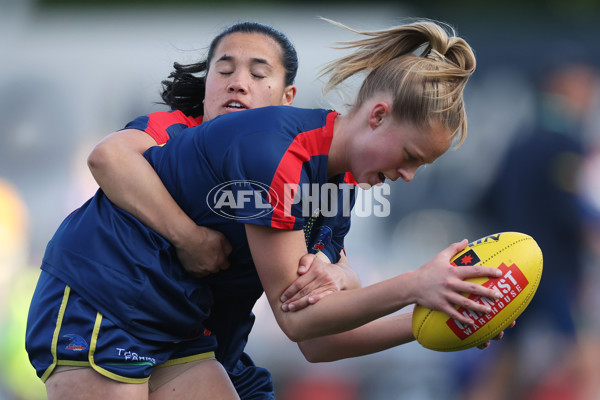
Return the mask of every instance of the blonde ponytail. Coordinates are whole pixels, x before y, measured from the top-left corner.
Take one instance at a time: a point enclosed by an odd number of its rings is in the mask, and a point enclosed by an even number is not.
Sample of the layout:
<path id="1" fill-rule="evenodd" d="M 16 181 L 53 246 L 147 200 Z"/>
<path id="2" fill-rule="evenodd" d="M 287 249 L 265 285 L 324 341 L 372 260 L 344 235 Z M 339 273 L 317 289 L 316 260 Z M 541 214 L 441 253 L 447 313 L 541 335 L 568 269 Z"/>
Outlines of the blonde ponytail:
<path id="1" fill-rule="evenodd" d="M 324 20 L 367 38 L 339 44 L 338 49 L 357 49 L 352 53 L 324 65 L 321 75 L 330 77 L 323 91 L 328 92 L 355 74 L 363 72 L 368 74 L 363 83 L 355 101 L 354 108 L 358 108 L 372 95 L 383 92 L 392 94 L 394 98 L 394 114 L 399 120 L 411 122 L 417 126 L 429 126 L 434 119 L 448 126 L 453 136 L 459 135 L 458 146 L 462 143 L 466 135 L 467 123 L 463 100 L 463 91 L 469 78 L 476 68 L 474 52 L 465 40 L 455 36 L 454 30 L 449 26 L 426 20 L 377 31 L 358 31 L 331 20 Z"/>

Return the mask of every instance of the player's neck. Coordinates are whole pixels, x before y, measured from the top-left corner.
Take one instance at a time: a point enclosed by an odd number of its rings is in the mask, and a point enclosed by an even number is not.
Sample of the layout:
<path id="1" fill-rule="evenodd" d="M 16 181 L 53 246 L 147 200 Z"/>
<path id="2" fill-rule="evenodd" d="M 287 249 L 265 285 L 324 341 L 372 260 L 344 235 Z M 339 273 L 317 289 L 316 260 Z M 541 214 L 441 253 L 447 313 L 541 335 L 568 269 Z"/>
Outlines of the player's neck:
<path id="1" fill-rule="evenodd" d="M 347 131 L 348 117 L 341 114 L 336 116 L 333 127 L 333 136 L 328 155 L 327 173 L 329 179 L 347 171 L 348 163 L 347 164 L 348 154 L 348 135 L 344 134 Z"/>

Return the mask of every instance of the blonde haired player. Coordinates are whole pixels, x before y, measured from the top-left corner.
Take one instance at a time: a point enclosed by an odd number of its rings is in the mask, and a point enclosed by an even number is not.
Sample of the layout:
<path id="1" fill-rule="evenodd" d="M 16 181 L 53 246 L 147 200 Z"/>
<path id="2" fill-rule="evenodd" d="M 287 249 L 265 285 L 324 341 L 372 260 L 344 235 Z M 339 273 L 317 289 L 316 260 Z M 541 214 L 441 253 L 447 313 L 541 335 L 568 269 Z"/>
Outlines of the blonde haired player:
<path id="1" fill-rule="evenodd" d="M 247 290 L 258 298 L 264 289 L 279 326 L 290 339 L 297 342 L 308 361 L 325 361 L 368 354 L 413 340 L 409 314 L 385 317 L 414 302 L 444 312 L 465 324 L 473 322 L 455 310 L 457 304 L 482 314 L 490 310 L 462 296 L 463 292 L 494 298 L 497 293 L 463 279 L 480 276 L 498 276 L 499 270 L 478 266 L 453 268 L 448 260 L 466 245 L 466 240 L 448 247 L 422 267 L 368 287 L 332 293 L 315 304 L 294 313 L 282 310 L 280 295 L 296 278 L 298 261 L 319 242 L 318 258 L 337 263 L 351 216 L 341 211 L 335 216 L 306 214 L 302 202 L 293 202 L 298 188 L 338 184 L 341 199 L 348 183 L 375 185 L 388 179 L 410 181 L 419 167 L 435 161 L 466 134 L 466 117 L 462 92 L 475 67 L 474 53 L 463 39 L 448 35 L 440 25 L 424 21 L 375 32 L 358 32 L 368 37 L 349 44 L 356 52 L 332 64 L 327 71 L 342 80 L 332 82 L 333 86 L 358 72 L 368 72 L 353 107 L 346 116 L 330 110 L 266 107 L 223 116 L 184 131 L 161 148 L 151 148 L 145 155 L 182 209 L 197 222 L 221 231 L 233 245 L 230 269 L 195 281 L 184 275 L 170 243 L 98 194 L 67 218 L 50 242 L 30 311 L 28 342 L 30 357 L 42 377 L 57 363 L 56 337 L 64 332 L 90 338 L 91 348 L 85 350 L 92 368 L 74 370 L 51 376 L 46 382 L 50 399 L 77 398 L 84 389 L 91 398 L 139 399 L 172 397 L 174 392 L 183 398 L 232 399 L 239 398 L 222 367 L 212 356 L 219 340 L 203 326 L 211 317 L 231 320 L 232 316 L 218 313 L 218 304 L 213 302 L 213 292 Z M 151 393 L 147 385 L 155 370 L 187 364 L 190 368 Z M 230 190 L 233 199 L 251 192 L 253 201 L 230 203 L 218 213 L 210 195 L 216 187 Z M 113 352 L 115 340 L 121 349 L 140 348 L 136 362 Z M 252 308 L 253 302 L 239 305 Z"/>

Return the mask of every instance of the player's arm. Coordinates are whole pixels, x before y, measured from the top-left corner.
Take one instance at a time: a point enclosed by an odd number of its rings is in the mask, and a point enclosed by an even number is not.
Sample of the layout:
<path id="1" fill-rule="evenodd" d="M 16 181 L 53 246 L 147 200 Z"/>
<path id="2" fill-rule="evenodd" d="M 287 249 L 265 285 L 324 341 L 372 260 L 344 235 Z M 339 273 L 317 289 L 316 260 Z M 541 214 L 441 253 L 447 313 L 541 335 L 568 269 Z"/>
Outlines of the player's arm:
<path id="1" fill-rule="evenodd" d="M 151 136 L 137 129 L 126 129 L 109 135 L 96 145 L 88 157 L 88 165 L 96 181 L 111 201 L 169 240 L 177 248 L 178 256 L 187 271 L 200 276 L 228 267 L 227 257 L 232 248 L 221 233 L 196 225 L 175 202 L 152 167 L 143 156 L 144 151 L 158 144 Z"/>
<path id="2" fill-rule="evenodd" d="M 297 311 L 317 302 L 324 297 L 336 291 L 361 288 L 361 283 L 357 273 L 351 268 L 345 254 L 344 241 L 350 227 L 350 217 L 337 217 L 332 226 L 331 240 L 327 241 L 324 247 L 315 254 L 306 254 L 300 261 L 298 271 L 299 277 L 282 293 L 283 310 Z M 336 258 L 337 262 L 332 264 L 329 257 Z"/>
<path id="3" fill-rule="evenodd" d="M 412 312 L 384 317 L 347 332 L 340 333 L 336 335 L 325 336 L 300 342 L 297 344 L 307 361 L 315 363 L 337 361 L 345 358 L 358 357 L 383 351 L 415 340 L 412 330 Z M 489 340 L 477 348 L 483 350 L 490 346 Z M 491 340 L 500 340 L 505 335 L 503 331 Z M 509 325 L 510 329 L 515 326 L 515 321 Z"/>
<path id="4" fill-rule="evenodd" d="M 354 289 L 361 287 L 360 280 L 357 273 L 351 268 L 343 251 L 342 250 L 340 259 L 337 263 L 332 264 L 325 254 L 321 252 L 314 254 L 305 254 L 300 260 L 298 268 L 298 278 L 283 292 L 281 297 L 282 305 L 284 311 L 296 311 L 302 309 L 311 304 L 314 304 L 324 297 L 336 291 Z"/>
<path id="5" fill-rule="evenodd" d="M 367 355 L 386 350 L 415 340 L 412 330 L 412 313 L 404 313 L 381 318 L 352 330 L 334 335 L 326 336 L 297 343 L 307 361 L 315 363 L 336 361 L 342 359 Z"/>
<path id="6" fill-rule="evenodd" d="M 279 326 L 290 339 L 297 342 L 348 331 L 395 312 L 410 304 L 418 303 L 426 307 L 443 311 L 463 323 L 470 324 L 472 320 L 458 312 L 453 305 L 459 305 L 480 313 L 490 312 L 489 308 L 464 297 L 461 292 L 494 298 L 498 297 L 495 292 L 480 285 L 463 281 L 467 278 L 479 276 L 498 276 L 499 270 L 480 266 L 471 266 L 463 268 L 453 268 L 449 261 L 451 257 L 466 246 L 467 242 L 455 243 L 437 255 L 434 259 L 418 269 L 363 288 L 336 292 L 325 297 L 317 303 L 297 312 L 291 313 L 282 311 L 280 299 L 282 292 L 296 279 L 297 263 L 306 252 L 303 231 L 285 231 L 262 226 L 246 224 L 246 230 L 252 256 L 268 300 Z"/>
<path id="7" fill-rule="evenodd" d="M 386 350 L 415 340 L 412 330 L 412 312 L 384 317 L 350 331 L 317 338 L 297 343 L 307 361 L 315 363 L 336 361 L 341 359 L 362 356 Z M 478 347 L 482 350 L 490 346 L 489 341 Z M 501 332 L 494 340 L 500 340 L 505 332 Z M 515 321 L 509 327 L 514 327 Z"/>

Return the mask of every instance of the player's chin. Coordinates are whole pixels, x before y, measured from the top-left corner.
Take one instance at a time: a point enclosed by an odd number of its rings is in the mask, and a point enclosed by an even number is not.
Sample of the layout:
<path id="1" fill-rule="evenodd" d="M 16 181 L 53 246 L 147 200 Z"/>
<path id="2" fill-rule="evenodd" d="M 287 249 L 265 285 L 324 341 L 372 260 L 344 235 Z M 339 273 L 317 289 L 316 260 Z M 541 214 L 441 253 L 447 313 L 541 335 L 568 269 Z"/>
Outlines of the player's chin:
<path id="1" fill-rule="evenodd" d="M 378 186 L 381 182 L 378 175 L 374 175 L 376 176 L 371 176 L 361 179 L 357 179 L 358 185 L 361 189 L 365 190 L 369 190 L 370 189 L 374 186 Z"/>

